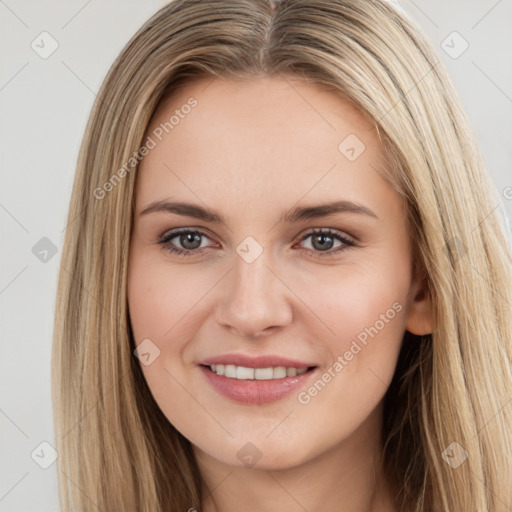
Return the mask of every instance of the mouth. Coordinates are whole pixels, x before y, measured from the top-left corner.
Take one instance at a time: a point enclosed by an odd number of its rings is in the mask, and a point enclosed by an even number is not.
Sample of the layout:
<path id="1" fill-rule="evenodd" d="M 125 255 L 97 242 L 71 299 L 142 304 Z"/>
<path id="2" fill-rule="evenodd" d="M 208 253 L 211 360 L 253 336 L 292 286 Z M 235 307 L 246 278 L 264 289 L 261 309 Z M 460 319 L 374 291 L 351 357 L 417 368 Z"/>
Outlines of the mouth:
<path id="1" fill-rule="evenodd" d="M 275 402 L 290 396 L 294 390 L 307 386 L 309 381 L 318 373 L 318 366 L 295 367 L 296 366 L 258 367 L 254 368 L 227 364 L 215 363 L 217 364 L 202 364 L 198 366 L 205 377 L 206 382 L 219 394 L 232 402 L 245 405 L 260 405 Z"/>

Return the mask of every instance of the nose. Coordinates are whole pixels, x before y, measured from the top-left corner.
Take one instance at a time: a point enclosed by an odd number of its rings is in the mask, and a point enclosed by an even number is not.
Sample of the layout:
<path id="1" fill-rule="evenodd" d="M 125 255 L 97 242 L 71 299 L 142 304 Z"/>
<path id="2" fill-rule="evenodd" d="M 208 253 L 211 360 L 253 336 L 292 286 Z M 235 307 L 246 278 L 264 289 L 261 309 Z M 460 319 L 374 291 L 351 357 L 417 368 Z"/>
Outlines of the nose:
<path id="1" fill-rule="evenodd" d="M 250 263 L 237 255 L 235 257 L 234 268 L 223 288 L 216 311 L 216 319 L 218 323 L 238 336 L 249 338 L 260 337 L 274 332 L 277 328 L 286 326 L 292 322 L 293 318 L 292 300 L 293 294 L 287 286 L 286 280 L 281 277 L 269 257 L 269 251 L 264 250 L 258 258 Z"/>

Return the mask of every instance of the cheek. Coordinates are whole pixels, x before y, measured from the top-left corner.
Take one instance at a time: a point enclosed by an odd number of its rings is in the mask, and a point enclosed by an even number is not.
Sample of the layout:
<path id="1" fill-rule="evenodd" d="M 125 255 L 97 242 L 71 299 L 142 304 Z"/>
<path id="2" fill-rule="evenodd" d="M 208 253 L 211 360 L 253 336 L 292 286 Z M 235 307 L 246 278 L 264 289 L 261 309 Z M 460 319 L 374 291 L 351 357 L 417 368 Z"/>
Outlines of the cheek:
<path id="1" fill-rule="evenodd" d="M 394 338 L 404 330 L 404 311 L 410 284 L 406 261 L 384 254 L 375 252 L 374 257 L 363 260 L 351 260 L 345 265 L 317 272 L 314 279 L 302 277 L 295 280 L 294 292 L 308 304 L 321 322 L 329 328 L 329 335 L 325 338 L 332 350 L 338 352 L 347 350 L 352 340 L 359 336 L 364 341 L 365 330 L 375 325 L 384 337 Z"/>
<path id="2" fill-rule="evenodd" d="M 147 365 L 141 360 L 140 366 L 153 398 L 169 420 L 178 430 L 189 433 L 194 431 L 194 426 L 189 420 L 189 416 L 182 412 L 190 409 L 190 395 L 182 390 L 191 388 L 186 382 L 187 376 L 187 365 L 183 365 L 188 340 L 192 338 L 198 324 L 197 312 L 201 299 L 213 285 L 215 281 L 212 276 L 201 273 L 199 269 L 187 271 L 175 265 L 167 264 L 161 257 L 135 250 L 131 252 L 128 273 L 127 292 L 131 324 L 136 347 L 148 338 L 157 346 L 157 350 L 152 344 L 150 349 L 159 354 Z"/>
<path id="3" fill-rule="evenodd" d="M 158 340 L 159 346 L 171 337 L 175 338 L 176 332 L 186 329 L 191 312 L 200 303 L 201 299 L 214 284 L 216 279 L 206 271 L 202 271 L 198 268 L 189 271 L 176 265 L 167 264 L 161 258 L 147 257 L 135 251 L 131 257 L 128 278 L 128 297 L 130 316 L 135 342 L 139 344 L 142 339 L 147 338 Z"/>
<path id="4" fill-rule="evenodd" d="M 344 267 L 338 267 L 318 277 L 314 287 L 310 281 L 302 281 L 296 289 L 298 296 L 305 297 L 323 323 L 329 327 L 328 333 L 321 338 L 327 349 L 328 359 L 323 378 L 324 386 L 320 382 L 314 389 L 308 390 L 299 402 L 306 404 L 315 401 L 327 407 L 333 401 L 359 410 L 362 416 L 373 408 L 383 396 L 392 379 L 405 330 L 406 302 L 410 284 L 407 259 L 381 253 L 364 261 L 358 261 Z M 311 324 L 308 329 L 314 330 Z"/>

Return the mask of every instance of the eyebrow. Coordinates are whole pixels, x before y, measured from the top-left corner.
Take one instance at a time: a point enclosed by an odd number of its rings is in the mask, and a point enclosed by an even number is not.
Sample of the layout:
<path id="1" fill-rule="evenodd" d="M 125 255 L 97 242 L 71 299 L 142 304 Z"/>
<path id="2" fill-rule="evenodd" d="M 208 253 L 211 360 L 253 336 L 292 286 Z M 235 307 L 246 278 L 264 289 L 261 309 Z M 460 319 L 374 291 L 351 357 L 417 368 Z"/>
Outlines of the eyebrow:
<path id="1" fill-rule="evenodd" d="M 370 209 L 360 204 L 351 201 L 343 200 L 311 206 L 303 207 L 297 207 L 286 213 L 281 216 L 280 221 L 287 223 L 292 223 L 332 215 L 338 213 L 353 213 L 366 215 L 378 219 L 377 215 Z M 170 202 L 166 200 L 161 200 L 150 203 L 140 214 L 142 216 L 150 213 L 159 212 L 165 212 L 192 217 L 208 222 L 218 224 L 226 224 L 223 216 L 209 209 L 189 203 L 181 202 Z"/>

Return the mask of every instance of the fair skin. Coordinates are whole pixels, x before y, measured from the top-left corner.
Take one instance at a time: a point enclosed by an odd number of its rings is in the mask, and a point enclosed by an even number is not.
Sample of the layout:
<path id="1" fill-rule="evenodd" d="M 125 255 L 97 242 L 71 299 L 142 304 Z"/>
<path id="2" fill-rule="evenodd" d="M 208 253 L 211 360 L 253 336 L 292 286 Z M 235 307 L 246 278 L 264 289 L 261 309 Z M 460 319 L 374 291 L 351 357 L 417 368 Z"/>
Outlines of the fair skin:
<path id="1" fill-rule="evenodd" d="M 135 213 L 129 260 L 128 295 L 130 315 L 136 346 L 148 337 L 161 353 L 150 365 L 140 365 L 152 394 L 166 417 L 193 445 L 204 484 L 204 512 L 233 512 L 243 503 L 245 511 L 396 511 L 388 480 L 381 470 L 380 436 L 383 397 L 391 381 L 405 330 L 421 335 L 432 331 L 431 307 L 420 279 L 413 275 L 409 242 L 402 200 L 377 171 L 385 165 L 378 135 L 358 110 L 333 93 L 295 79 L 260 77 L 244 82 L 205 78 L 189 84 L 159 106 L 147 134 L 169 119 L 192 96 L 199 102 L 141 162 L 137 176 Z M 199 365 L 203 359 L 228 353 L 278 355 L 315 363 L 317 367 L 302 388 L 281 399 L 265 404 L 241 404 L 222 395 L 207 382 Z M 347 211 L 290 222 L 279 221 L 291 209 L 343 200 L 362 205 L 371 212 Z M 141 214 L 152 202 L 162 200 L 191 203 L 222 215 L 225 224 L 164 211 Z M 352 162 L 337 147 L 350 134 L 355 134 L 367 148 Z M 178 228 L 189 228 L 205 234 L 195 246 L 178 235 L 165 245 L 157 243 L 160 237 Z M 340 357 L 344 358 L 343 368 L 316 394 L 307 391 Z M 263 250 L 250 264 L 235 250 L 250 235 Z M 377 331 L 354 357 L 344 356 L 361 333 L 373 326 Z M 313 230 L 329 230 L 352 243 L 352 247 L 333 238 L 301 238 Z M 248 442 L 256 457 L 255 465 L 247 466 L 237 455 Z M 168 247 L 191 251 L 189 256 L 172 254 Z M 300 391 L 311 400 L 298 400 Z"/>

